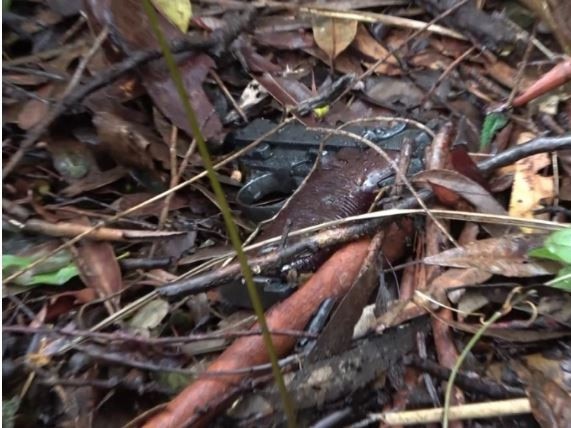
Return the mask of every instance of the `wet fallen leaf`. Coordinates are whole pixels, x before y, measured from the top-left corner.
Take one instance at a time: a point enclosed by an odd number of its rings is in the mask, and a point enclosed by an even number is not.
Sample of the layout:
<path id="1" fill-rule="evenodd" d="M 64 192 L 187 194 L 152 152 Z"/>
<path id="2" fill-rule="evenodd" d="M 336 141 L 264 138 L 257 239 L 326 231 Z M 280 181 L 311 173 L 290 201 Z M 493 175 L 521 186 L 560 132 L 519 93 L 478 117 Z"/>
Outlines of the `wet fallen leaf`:
<path id="1" fill-rule="evenodd" d="M 526 391 L 530 401 L 532 413 L 535 418 L 542 428 L 561 428 L 571 426 L 571 399 L 567 393 L 556 383 L 537 370 L 528 368 L 520 364 L 514 364 L 514 368 L 526 385 Z"/>
<path id="2" fill-rule="evenodd" d="M 269 46 L 277 49 L 288 50 L 302 49 L 314 46 L 314 40 L 310 33 L 306 32 L 295 31 L 279 32 L 275 31 L 273 32 L 256 34 L 255 39 L 258 45 Z"/>
<path id="3" fill-rule="evenodd" d="M 124 177 L 128 172 L 125 168 L 118 166 L 112 169 L 104 171 L 96 170 L 91 171 L 88 176 L 74 182 L 64 189 L 62 191 L 62 195 L 69 197 L 73 197 L 83 193 L 103 187 L 112 183 Z"/>
<path id="4" fill-rule="evenodd" d="M 44 284 L 49 285 L 62 285 L 79 273 L 74 265 L 71 253 L 66 250 L 61 250 L 36 266 L 28 270 L 14 280 L 15 284 L 27 286 Z M 33 242 L 29 242 L 19 239 L 13 244 L 12 239 L 8 238 L 3 242 L 4 248 L 4 253 L 2 257 L 2 274 L 5 276 L 9 275 L 22 268 L 26 267 L 33 262 L 47 254 L 57 247 L 57 240 L 52 240 L 39 243 Z"/>
<path id="5" fill-rule="evenodd" d="M 509 213 L 511 216 L 524 218 L 535 218 L 533 211 L 540 207 L 542 201 L 549 201 L 553 199 L 554 195 L 554 185 L 553 178 L 540 175 L 539 171 L 550 165 L 550 157 L 548 153 L 540 153 L 520 160 L 515 163 L 515 173 L 510 202 Z M 522 133 L 518 140 L 519 145 L 533 139 L 533 134 L 527 133 Z M 529 229 L 524 229 L 524 231 L 532 231 Z"/>
<path id="6" fill-rule="evenodd" d="M 61 315 L 67 313 L 79 305 L 91 302 L 97 298 L 97 293 L 92 288 L 84 288 L 84 289 L 59 293 L 49 299 L 49 304 L 47 305 L 46 322 L 50 322 L 57 319 Z"/>
<path id="7" fill-rule="evenodd" d="M 545 235 L 534 234 L 536 235 L 508 235 L 501 238 L 493 238 L 476 241 L 463 247 L 447 250 L 435 255 L 423 258 L 423 262 L 427 264 L 461 268 L 468 268 L 473 267 L 482 269 L 494 274 L 510 277 L 530 277 L 542 275 L 549 275 L 557 272 L 559 265 L 553 262 L 536 260 L 527 255 L 530 249 L 542 245 Z"/>
<path id="8" fill-rule="evenodd" d="M 313 34 L 316 44 L 327 54 L 330 59 L 334 59 L 351 44 L 357 33 L 357 26 L 358 22 L 353 20 L 339 19 L 324 17 L 315 17 L 313 20 Z"/>
<path id="9" fill-rule="evenodd" d="M 27 130 L 33 127 L 43 119 L 49 110 L 49 105 L 47 101 L 43 101 L 36 99 L 32 99 L 27 101 L 18 115 L 18 126 L 24 130 Z M 38 95 L 44 98 L 48 98 L 52 93 L 54 88 L 52 84 L 49 84 L 44 86 L 36 91 Z"/>
<path id="10" fill-rule="evenodd" d="M 474 206 L 478 212 L 501 215 L 507 215 L 505 209 L 495 199 L 490 193 L 479 184 L 467 177 L 455 171 L 447 170 L 430 170 L 419 173 L 415 176 L 413 181 L 417 183 L 423 182 L 428 183 L 432 186 L 438 196 L 443 195 L 445 190 L 448 198 L 450 193 L 457 194 Z M 488 231 L 493 236 L 499 237 L 505 234 L 509 227 L 499 224 L 483 224 L 482 227 Z"/>
<path id="11" fill-rule="evenodd" d="M 492 77 L 503 85 L 512 89 L 517 79 L 518 70 L 511 67 L 503 61 L 496 60 L 496 61 L 485 61 L 486 72 Z M 530 86 L 534 81 L 525 75 L 521 77 L 522 81 L 518 84 L 520 88 L 525 88 Z"/>
<path id="12" fill-rule="evenodd" d="M 483 176 L 476 164 L 470 156 L 466 145 L 455 145 L 450 151 L 450 162 L 454 170 L 469 178 L 477 183 L 485 189 L 490 189 L 487 181 Z"/>
<path id="13" fill-rule="evenodd" d="M 431 281 L 430 284 L 431 289 L 445 289 L 483 283 L 492 277 L 492 273 L 479 268 L 473 267 L 474 268 L 456 269 L 449 269 L 438 276 Z"/>
<path id="14" fill-rule="evenodd" d="M 296 107 L 298 103 L 311 97 L 312 93 L 309 88 L 297 80 L 292 78 L 285 78 L 273 76 L 269 73 L 264 73 L 263 75 L 255 77 L 262 87 L 274 97 L 279 102 L 287 108 Z M 296 114 L 299 120 L 308 126 L 315 126 L 316 122 L 312 115 L 301 116 Z"/>
<path id="15" fill-rule="evenodd" d="M 401 73 L 401 71 L 397 60 L 394 55 L 390 55 L 389 51 L 376 40 L 374 39 L 363 25 L 359 25 L 357 31 L 356 36 L 351 46 L 367 57 L 368 62 L 373 63 L 382 58 L 388 58 L 384 61 L 375 69 L 375 74 L 396 75 Z"/>
<path id="16" fill-rule="evenodd" d="M 78 271 L 76 267 L 73 263 L 68 263 L 60 268 L 41 273 L 37 273 L 38 267 L 34 270 L 29 270 L 15 279 L 14 282 L 19 285 L 62 285 L 68 282 L 69 280 L 78 275 Z M 2 256 L 2 271 L 6 275 L 15 270 L 14 268 L 22 269 L 26 267 L 39 257 L 24 257 L 6 254 Z M 40 264 L 40 269 L 44 269 Z"/>
<path id="17" fill-rule="evenodd" d="M 99 25 L 107 25 L 111 27 L 124 53 L 128 55 L 136 51 L 160 48 L 150 28 L 148 18 L 142 7 L 142 3 L 137 0 L 124 0 L 119 2 L 111 2 L 106 10 L 98 11 L 97 6 L 91 6 L 95 9 L 94 18 L 98 20 Z M 204 53 L 193 53 L 180 58 L 178 65 L 188 94 L 196 113 L 201 130 L 206 139 L 220 140 L 222 136 L 222 125 L 214 107 L 205 93 L 202 87 L 203 82 L 210 69 L 215 66 L 214 61 Z M 140 69 L 144 86 L 161 112 L 179 128 L 185 131 L 189 135 L 193 135 L 190 127 L 179 96 L 169 73 L 165 66 L 163 61 L 156 61 L 146 65 Z M 159 14 L 159 26 L 167 39 L 172 40 L 183 37 L 183 32 Z"/>
<path id="18" fill-rule="evenodd" d="M 111 312 L 117 310 L 119 306 L 119 298 L 117 294 L 123 287 L 121 271 L 112 246 L 109 242 L 101 242 L 84 240 L 76 246 L 77 251 L 75 256 L 76 264 L 79 269 L 80 276 L 85 285 L 94 289 L 101 298 L 110 298 L 108 308 Z"/>
<path id="19" fill-rule="evenodd" d="M 259 54 L 252 44 L 250 39 L 240 35 L 233 43 L 233 48 L 237 51 L 240 61 L 246 70 L 247 70 L 259 73 L 277 73 L 283 70 L 281 67 L 268 58 Z"/>
<path id="20" fill-rule="evenodd" d="M 402 79 L 383 76 L 379 76 L 374 79 L 370 79 L 365 82 L 365 96 L 367 100 L 379 106 L 397 111 L 401 111 L 415 107 L 419 105 L 424 97 L 424 93 L 411 81 Z"/>
<path id="21" fill-rule="evenodd" d="M 498 112 L 492 112 L 486 116 L 482 129 L 481 135 L 480 146 L 480 150 L 483 151 L 487 149 L 496 133 L 506 126 L 508 122 L 508 117 L 504 113 Z"/>
<path id="22" fill-rule="evenodd" d="M 154 144 L 165 146 L 164 143 L 151 132 L 143 127 L 137 125 L 109 112 L 103 111 L 95 113 L 93 123 L 96 127 L 101 144 L 101 148 L 108 152 L 116 163 L 128 167 L 142 169 L 151 171 L 155 169 L 153 156 L 152 158 L 150 147 Z"/>
<path id="23" fill-rule="evenodd" d="M 352 55 L 345 51 L 336 57 L 333 65 L 336 71 L 342 74 L 351 74 L 360 75 L 364 69 L 356 56 Z M 311 47 L 303 49 L 305 50 L 303 51 L 319 59 L 326 64 L 331 65 L 330 59 L 324 51 L 316 47 Z"/>
<path id="24" fill-rule="evenodd" d="M 210 69 L 215 67 L 214 61 L 207 55 L 201 53 L 189 56 L 178 64 L 183 77 L 185 88 L 195 110 L 200 126 L 205 138 L 219 140 L 222 136 L 222 124 L 210 100 L 204 91 L 202 85 Z M 188 135 L 192 134 L 187 118 L 169 73 L 162 68 L 151 65 L 145 69 L 143 76 L 143 83 L 156 105 L 167 118 L 172 121 L 174 125 L 185 131 Z"/>

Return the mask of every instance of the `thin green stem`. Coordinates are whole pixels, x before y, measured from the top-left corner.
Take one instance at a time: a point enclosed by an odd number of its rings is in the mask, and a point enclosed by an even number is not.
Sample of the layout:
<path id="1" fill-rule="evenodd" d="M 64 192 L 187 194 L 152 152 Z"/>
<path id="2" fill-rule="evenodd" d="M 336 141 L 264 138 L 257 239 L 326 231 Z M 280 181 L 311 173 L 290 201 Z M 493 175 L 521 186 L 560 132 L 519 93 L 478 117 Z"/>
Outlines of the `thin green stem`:
<path id="1" fill-rule="evenodd" d="M 249 266 L 247 258 L 242 246 L 237 227 L 232 217 L 226 197 L 214 171 L 212 162 L 194 110 L 188 97 L 183 81 L 182 76 L 167 42 L 159 26 L 157 14 L 149 0 L 143 0 L 143 5 L 154 34 L 158 41 L 171 76 L 179 95 L 194 137 L 197 141 L 198 149 L 206 169 L 215 195 L 221 210 L 230 240 L 235 251 L 242 270 L 254 311 L 257 317 L 263 339 L 272 367 L 273 374 L 277 384 L 288 421 L 288 426 L 295 427 L 296 423 L 295 409 L 287 391 L 264 314 L 264 310 L 260 298 L 254 285 L 252 272 Z"/>
<path id="2" fill-rule="evenodd" d="M 474 335 L 463 350 L 452 369 L 446 386 L 443 419 L 442 424 L 443 428 L 448 428 L 448 422 L 452 391 L 455 379 L 459 370 L 468 354 L 478 341 L 487 329 L 501 317 L 506 313 L 501 310 L 494 313 L 488 320 L 484 322 L 482 326 Z"/>

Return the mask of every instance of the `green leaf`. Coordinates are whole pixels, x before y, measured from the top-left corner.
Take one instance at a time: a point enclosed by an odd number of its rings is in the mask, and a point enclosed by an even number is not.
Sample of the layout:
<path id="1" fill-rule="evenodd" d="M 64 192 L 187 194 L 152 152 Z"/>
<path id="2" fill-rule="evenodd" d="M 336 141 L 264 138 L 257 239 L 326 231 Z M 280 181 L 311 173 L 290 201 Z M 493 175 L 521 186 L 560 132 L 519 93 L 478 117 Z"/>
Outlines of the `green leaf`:
<path id="1" fill-rule="evenodd" d="M 560 270 L 556 278 L 548 282 L 547 284 L 552 286 L 555 288 L 561 289 L 568 292 L 571 292 L 571 266 L 567 266 Z"/>
<path id="2" fill-rule="evenodd" d="M 23 267 L 27 266 L 32 263 L 33 260 L 29 257 L 24 257 L 13 255 L 2 255 L 2 268 L 3 270 L 9 267 L 15 266 L 16 267 Z"/>
<path id="3" fill-rule="evenodd" d="M 15 396 L 9 400 L 2 400 L 2 426 L 6 428 L 13 428 L 15 424 L 14 425 L 14 420 L 20 404 L 20 400 L 18 396 Z"/>
<path id="4" fill-rule="evenodd" d="M 492 140 L 495 134 L 504 127 L 505 127 L 508 122 L 508 118 L 505 114 L 498 112 L 493 112 L 486 115 L 482 129 L 480 143 L 480 151 L 482 151 L 488 147 Z"/>
<path id="5" fill-rule="evenodd" d="M 62 268 L 57 271 L 50 273 L 40 274 L 33 276 L 30 280 L 26 285 L 62 285 L 66 283 L 71 279 L 79 274 L 77 267 L 73 263 L 67 266 Z"/>
<path id="6" fill-rule="evenodd" d="M 552 260 L 561 263 L 562 261 L 557 255 L 551 252 L 548 248 L 544 247 L 540 247 L 538 248 L 532 249 L 528 254 L 533 257 L 538 258 Z"/>
<path id="7" fill-rule="evenodd" d="M 68 261 L 67 264 L 61 267 L 55 267 L 55 269 L 47 272 L 40 270 L 31 270 L 21 275 L 13 281 L 14 283 L 25 286 L 36 285 L 63 285 L 71 279 L 79 274 L 78 270 L 74 263 Z M 27 266 L 34 261 L 34 257 L 25 257 L 7 254 L 2 256 L 2 271 L 4 275 L 14 272 L 15 268 L 19 269 Z M 46 261 L 43 265 L 44 267 L 57 266 L 54 262 L 60 262 L 66 258 L 58 256 L 59 252 L 50 260 Z"/>
<path id="8" fill-rule="evenodd" d="M 562 261 L 567 264 L 571 264 L 571 228 L 567 228 L 554 232 L 547 238 L 545 242 L 545 246 L 550 252 L 554 254 Z"/>

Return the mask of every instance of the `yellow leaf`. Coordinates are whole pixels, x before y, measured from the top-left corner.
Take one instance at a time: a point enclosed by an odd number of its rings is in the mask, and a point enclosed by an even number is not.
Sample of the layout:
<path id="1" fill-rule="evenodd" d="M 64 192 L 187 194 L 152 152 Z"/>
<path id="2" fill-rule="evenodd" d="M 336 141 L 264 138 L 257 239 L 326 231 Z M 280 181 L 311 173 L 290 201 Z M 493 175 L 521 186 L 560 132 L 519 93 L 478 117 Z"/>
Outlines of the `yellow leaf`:
<path id="1" fill-rule="evenodd" d="M 330 109 L 329 105 L 325 105 L 327 106 L 319 107 L 315 108 L 313 111 L 314 114 L 317 119 L 321 119 L 325 117 L 328 113 Z"/>
<path id="2" fill-rule="evenodd" d="M 188 29 L 192 15 L 191 0 L 152 0 L 152 2 L 158 11 L 173 24 L 177 27 L 184 33 L 186 33 Z"/>
<path id="3" fill-rule="evenodd" d="M 313 35 L 316 43 L 332 60 L 336 57 L 351 44 L 356 35 L 358 22 L 353 20 L 329 18 L 325 17 L 314 17 L 313 22 Z"/>
<path id="4" fill-rule="evenodd" d="M 547 167 L 550 163 L 550 156 L 546 153 L 541 153 L 523 159 L 515 163 L 515 171 L 509 210 L 510 216 L 525 218 L 534 218 L 533 210 L 541 207 L 541 201 L 544 200 L 548 201 L 553 199 L 554 195 L 554 188 L 553 177 L 544 177 L 537 172 Z M 518 144 L 524 143 L 535 137 L 530 133 L 522 133 L 518 140 Z M 530 229 L 525 228 L 522 230 L 528 234 L 534 231 Z"/>

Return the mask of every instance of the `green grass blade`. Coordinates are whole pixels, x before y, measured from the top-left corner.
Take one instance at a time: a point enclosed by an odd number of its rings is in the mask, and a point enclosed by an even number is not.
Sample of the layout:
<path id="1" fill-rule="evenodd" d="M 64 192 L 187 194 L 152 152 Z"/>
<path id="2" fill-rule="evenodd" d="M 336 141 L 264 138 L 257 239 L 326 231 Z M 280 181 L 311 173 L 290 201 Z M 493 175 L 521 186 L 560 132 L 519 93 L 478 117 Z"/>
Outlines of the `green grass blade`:
<path id="1" fill-rule="evenodd" d="M 223 216 L 228 235 L 237 255 L 257 319 L 261 329 L 262 335 L 271 363 L 273 372 L 281 397 L 289 427 L 295 426 L 295 410 L 286 388 L 264 314 L 264 310 L 253 281 L 253 276 L 245 254 L 243 250 L 237 227 L 232 217 L 228 203 L 212 166 L 212 162 L 194 110 L 187 95 L 182 78 L 174 57 L 164 36 L 159 27 L 157 14 L 149 0 L 143 0 L 143 5 L 150 22 L 152 30 L 159 43 L 173 82 L 181 99 L 187 118 L 195 139 L 212 187 Z"/>

